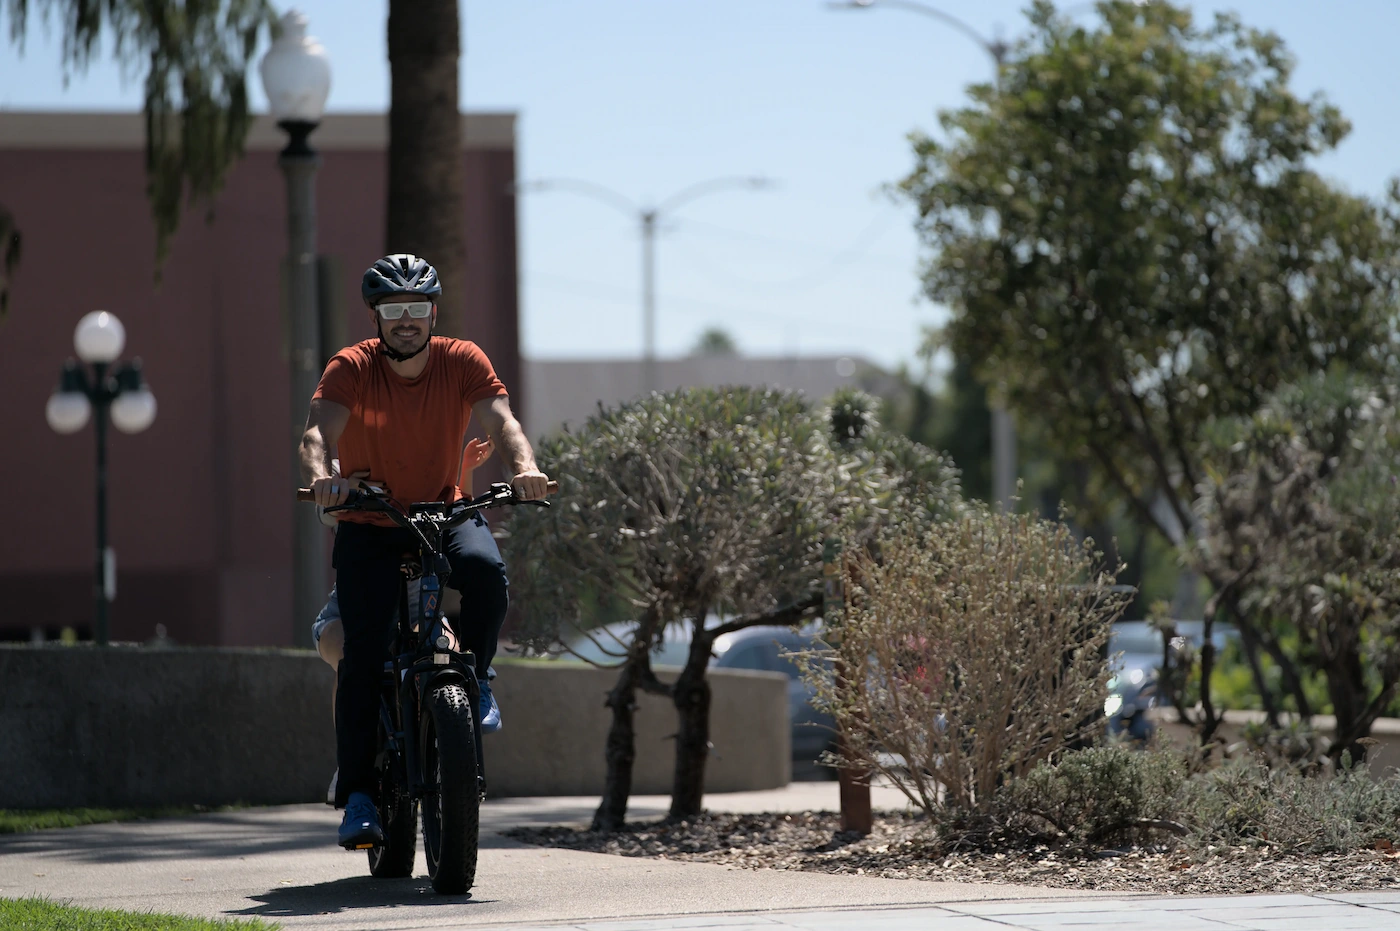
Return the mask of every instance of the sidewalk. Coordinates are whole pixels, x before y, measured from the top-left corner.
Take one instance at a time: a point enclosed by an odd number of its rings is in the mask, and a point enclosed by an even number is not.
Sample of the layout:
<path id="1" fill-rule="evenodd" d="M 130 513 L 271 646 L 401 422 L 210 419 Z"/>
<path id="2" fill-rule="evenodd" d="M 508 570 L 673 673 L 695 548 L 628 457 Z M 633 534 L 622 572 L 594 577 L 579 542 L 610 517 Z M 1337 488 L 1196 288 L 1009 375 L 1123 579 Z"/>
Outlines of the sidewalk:
<path id="1" fill-rule="evenodd" d="M 734 869 L 712 864 L 621 857 L 522 845 L 498 833 L 514 825 L 587 822 L 596 803 L 594 797 L 491 800 L 483 808 L 481 861 L 471 897 L 440 897 L 431 892 L 421 857 L 413 879 L 382 881 L 368 877 L 365 857 L 332 846 L 337 814 L 323 804 L 245 810 L 164 821 L 96 826 L 0 837 L 0 896 L 44 895 L 80 905 L 220 917 L 259 917 L 293 929 L 415 931 L 440 928 L 529 929 L 558 928 L 616 931 L 695 928 L 830 931 L 837 929 L 1055 929 L 1084 925 L 1123 925 L 1135 931 L 1157 928 L 1270 929 L 1394 928 L 1400 931 L 1400 894 L 1241 897 L 1226 899 L 1139 899 L 1009 885 L 910 881 L 792 871 Z M 835 809 L 836 783 L 798 783 L 777 791 L 707 796 L 710 809 L 729 811 Z M 664 815 L 668 797 L 635 797 L 629 817 L 640 820 Z M 876 807 L 904 807 L 898 793 L 876 789 Z"/>

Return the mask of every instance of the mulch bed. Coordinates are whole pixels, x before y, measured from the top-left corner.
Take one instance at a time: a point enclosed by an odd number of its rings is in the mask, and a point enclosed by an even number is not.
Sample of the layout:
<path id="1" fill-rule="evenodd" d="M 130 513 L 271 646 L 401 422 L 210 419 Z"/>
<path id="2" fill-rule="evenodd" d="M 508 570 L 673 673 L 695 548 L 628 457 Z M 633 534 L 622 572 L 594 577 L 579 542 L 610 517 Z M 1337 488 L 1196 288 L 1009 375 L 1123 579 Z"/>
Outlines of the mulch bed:
<path id="1" fill-rule="evenodd" d="M 607 835 L 568 827 L 515 828 L 505 834 L 526 843 L 600 853 L 723 864 L 732 868 L 800 870 L 902 879 L 1021 884 L 1072 889 L 1174 894 L 1312 893 L 1400 888 L 1400 850 L 1391 848 L 1322 855 L 1291 855 L 1264 848 L 1232 848 L 1193 853 L 1167 848 L 1142 848 L 1076 853 L 1046 849 L 992 854 L 941 852 L 921 817 L 893 812 L 877 814 L 874 831 L 867 837 L 839 833 L 839 816 L 828 811 L 786 814 L 708 814 L 679 823 L 632 823 L 622 832 Z"/>

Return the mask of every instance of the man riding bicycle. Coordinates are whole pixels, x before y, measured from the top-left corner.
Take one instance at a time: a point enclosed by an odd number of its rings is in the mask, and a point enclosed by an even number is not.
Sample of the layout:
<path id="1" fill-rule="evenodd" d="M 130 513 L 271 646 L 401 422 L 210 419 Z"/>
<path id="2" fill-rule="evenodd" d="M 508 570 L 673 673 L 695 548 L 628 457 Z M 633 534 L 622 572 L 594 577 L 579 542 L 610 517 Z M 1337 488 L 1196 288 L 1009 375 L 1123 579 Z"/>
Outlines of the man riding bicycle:
<path id="1" fill-rule="evenodd" d="M 398 253 L 378 260 L 363 275 L 362 292 L 379 336 L 341 350 L 329 361 L 312 401 L 300 449 L 303 477 L 321 508 L 344 505 L 358 474 L 402 503 L 458 500 L 464 493 L 456 484 L 462 441 L 473 413 L 478 417 L 511 474 L 514 494 L 525 501 L 545 498 L 549 479 L 536 466 L 530 444 L 511 410 L 507 392 L 484 353 L 472 342 L 431 335 L 441 288 L 435 269 L 420 257 Z M 336 716 L 338 777 L 334 804 L 346 812 L 337 837 L 346 848 L 382 843 L 383 834 L 372 796 L 380 682 L 394 627 L 402 555 L 414 547 L 414 537 L 379 514 L 343 511 L 332 554 L 344 636 L 344 653 L 339 665 Z M 481 694 L 480 716 L 484 733 L 500 728 L 500 714 L 486 677 L 507 608 L 507 579 L 499 550 L 480 516 L 451 529 L 443 538 L 452 572 L 446 583 L 464 594 L 456 634 L 476 658 Z M 342 475 L 332 474 L 332 449 L 338 450 Z"/>

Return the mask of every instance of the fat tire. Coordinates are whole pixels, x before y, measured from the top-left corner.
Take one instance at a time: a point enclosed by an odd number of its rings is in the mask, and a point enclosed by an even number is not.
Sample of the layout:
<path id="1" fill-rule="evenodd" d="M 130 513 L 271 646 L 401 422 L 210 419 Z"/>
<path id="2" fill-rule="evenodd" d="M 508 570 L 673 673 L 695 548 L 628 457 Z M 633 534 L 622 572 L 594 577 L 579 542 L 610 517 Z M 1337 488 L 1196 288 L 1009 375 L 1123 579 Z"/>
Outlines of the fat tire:
<path id="1" fill-rule="evenodd" d="M 423 735 L 421 740 L 424 779 L 429 790 L 422 802 L 424 847 L 429 874 L 434 890 L 441 894 L 463 894 L 474 884 L 478 855 L 480 802 L 473 713 L 468 692 L 461 684 L 452 683 L 432 689 L 422 721 Z"/>

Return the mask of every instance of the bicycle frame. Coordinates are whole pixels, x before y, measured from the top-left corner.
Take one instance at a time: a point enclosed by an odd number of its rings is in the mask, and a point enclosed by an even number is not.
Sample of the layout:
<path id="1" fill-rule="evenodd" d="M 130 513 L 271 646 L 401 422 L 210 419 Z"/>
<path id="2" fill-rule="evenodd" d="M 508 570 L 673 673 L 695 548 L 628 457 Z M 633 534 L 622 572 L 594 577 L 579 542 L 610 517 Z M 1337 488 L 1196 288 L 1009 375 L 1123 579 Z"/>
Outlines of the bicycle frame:
<path id="1" fill-rule="evenodd" d="M 474 732 L 480 736 L 480 691 L 476 673 L 476 657 L 472 651 L 460 651 L 457 632 L 447 626 L 441 607 L 441 586 L 451 570 L 441 542 L 446 531 L 472 518 L 485 508 L 525 502 L 548 507 L 548 501 L 519 502 L 509 485 L 497 483 L 479 498 L 451 503 L 429 502 L 411 505 L 406 511 L 392 500 L 371 491 L 352 493 L 344 506 L 326 508 L 327 513 L 348 510 L 383 513 L 397 525 L 412 532 L 418 543 L 417 576 L 411 558 L 401 565 L 399 616 L 391 660 L 385 663 L 385 673 L 392 677 L 382 692 L 381 717 L 388 740 L 386 749 L 395 749 L 402 754 L 410 797 L 420 800 L 428 791 L 420 766 L 426 749 L 416 745 L 421 699 L 446 678 L 462 683 L 470 699 Z M 408 608 L 407 582 L 413 578 L 421 578 L 419 623 L 415 631 Z M 475 741 L 479 793 L 484 796 L 485 783 L 482 741 Z M 405 725 L 416 725 L 411 736 Z"/>

